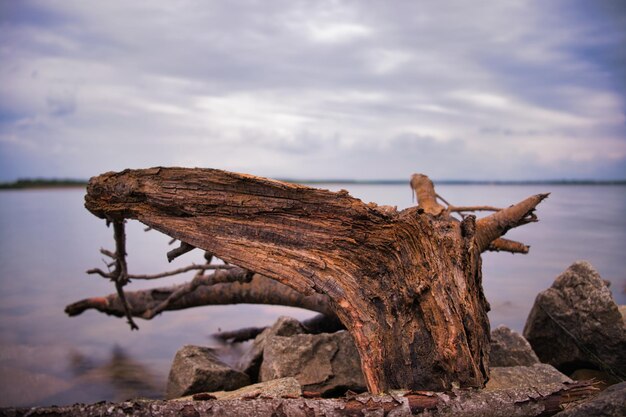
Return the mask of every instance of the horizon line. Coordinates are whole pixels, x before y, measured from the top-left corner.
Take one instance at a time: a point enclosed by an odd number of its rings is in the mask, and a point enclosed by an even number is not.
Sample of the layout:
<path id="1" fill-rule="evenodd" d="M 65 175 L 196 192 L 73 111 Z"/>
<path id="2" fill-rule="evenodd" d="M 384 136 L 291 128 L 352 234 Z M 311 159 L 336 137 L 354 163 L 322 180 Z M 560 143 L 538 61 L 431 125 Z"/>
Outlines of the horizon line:
<path id="1" fill-rule="evenodd" d="M 450 179 L 433 179 L 434 184 L 453 185 L 626 185 L 626 179 L 571 179 L 563 178 L 561 179 L 547 179 L 497 180 L 472 180 Z M 34 178 L 21 178 L 11 182 L 0 182 L 0 189 L 18 189 L 22 188 L 84 186 L 88 183 L 88 179 L 58 178 L 51 178 L 38 177 Z M 291 183 L 312 184 L 328 184 L 383 185 L 402 185 L 409 184 L 409 179 L 353 179 L 339 178 L 319 179 L 274 178 L 277 180 Z"/>

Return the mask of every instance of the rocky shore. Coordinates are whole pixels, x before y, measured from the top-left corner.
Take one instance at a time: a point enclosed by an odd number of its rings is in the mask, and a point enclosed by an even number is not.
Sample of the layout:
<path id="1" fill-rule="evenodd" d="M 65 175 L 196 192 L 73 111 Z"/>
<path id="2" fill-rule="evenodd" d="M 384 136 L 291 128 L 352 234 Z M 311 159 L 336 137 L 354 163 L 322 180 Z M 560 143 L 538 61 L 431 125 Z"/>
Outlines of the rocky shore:
<path id="1" fill-rule="evenodd" d="M 347 415 L 355 416 L 378 415 L 413 415 L 446 416 L 450 415 L 519 416 L 551 415 L 566 416 L 626 416 L 626 336 L 624 310 L 614 303 L 609 287 L 589 263 L 581 261 L 573 264 L 556 279 L 551 287 L 538 294 L 529 315 L 522 335 L 504 326 L 497 327 L 491 332 L 490 379 L 484 391 L 456 389 L 447 393 L 425 392 L 396 392 L 376 397 L 367 394 L 358 353 L 348 332 L 308 334 L 306 327 L 293 318 L 283 317 L 256 337 L 248 350 L 233 367 L 223 363 L 215 349 L 201 346 L 185 346 L 178 351 L 171 368 L 167 389 L 167 401 L 137 400 L 116 404 L 106 403 L 30 409 L 2 409 L 0 414 L 10 416 L 37 415 L 164 415 L 200 416 L 205 415 L 276 415 L 280 416 Z"/>

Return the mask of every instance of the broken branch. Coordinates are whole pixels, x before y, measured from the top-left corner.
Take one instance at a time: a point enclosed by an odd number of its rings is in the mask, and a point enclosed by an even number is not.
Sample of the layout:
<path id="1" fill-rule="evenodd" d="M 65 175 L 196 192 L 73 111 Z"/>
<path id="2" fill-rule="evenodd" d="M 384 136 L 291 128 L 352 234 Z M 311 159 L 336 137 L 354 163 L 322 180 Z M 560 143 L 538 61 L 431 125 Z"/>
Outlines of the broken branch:
<path id="1" fill-rule="evenodd" d="M 518 253 L 527 254 L 529 251 L 529 246 L 519 242 L 503 238 L 497 238 L 491 242 L 488 246 L 486 250 L 491 251 L 497 252 L 502 251 L 513 253 Z"/>
<path id="2" fill-rule="evenodd" d="M 206 286 L 201 286 L 170 303 L 163 311 L 170 311 L 212 305 L 243 304 L 241 303 L 256 304 L 282 305 L 302 308 L 328 315 L 334 315 L 333 310 L 327 297 L 320 294 L 305 296 L 278 282 L 257 274 L 255 274 L 250 282 L 238 282 L 234 278 L 223 279 L 230 282 Z M 130 303 L 131 308 L 130 312 L 135 317 L 146 319 L 152 318 L 147 312 L 154 308 L 186 284 L 180 284 L 175 286 L 126 292 L 126 296 Z M 109 315 L 124 317 L 124 309 L 118 294 L 111 294 L 104 297 L 96 297 L 84 299 L 69 305 L 65 308 L 65 312 L 71 316 L 81 315 L 84 311 L 93 309 Z M 217 271 L 222 274 L 245 276 L 248 271 L 235 267 Z"/>
<path id="3" fill-rule="evenodd" d="M 331 316 L 319 314 L 311 318 L 305 320 L 301 322 L 307 333 L 311 334 L 328 333 L 333 333 L 345 329 L 345 328 L 335 315 Z M 231 331 L 225 331 L 213 334 L 212 336 L 225 342 L 236 343 L 243 342 L 252 339 L 269 327 L 249 327 Z"/>
<path id="4" fill-rule="evenodd" d="M 535 207 L 543 200 L 549 196 L 549 192 L 545 194 L 538 194 L 530 197 L 516 204 L 483 218 L 477 220 L 477 224 L 476 241 L 481 252 L 487 249 L 492 241 L 502 236 L 510 229 L 526 224 L 537 221 L 534 211 Z"/>
<path id="5" fill-rule="evenodd" d="M 178 257 L 195 249 L 195 246 L 189 244 L 185 242 L 181 242 L 179 247 L 174 249 L 167 252 L 167 256 L 168 262 L 171 262 Z"/>
<path id="6" fill-rule="evenodd" d="M 419 205 L 418 207 L 422 209 L 427 213 L 436 216 L 440 214 L 444 211 L 444 207 L 437 203 L 436 198 L 437 198 L 432 181 L 426 176 L 422 174 L 413 174 L 411 177 L 410 184 L 412 189 L 415 193 Z"/>

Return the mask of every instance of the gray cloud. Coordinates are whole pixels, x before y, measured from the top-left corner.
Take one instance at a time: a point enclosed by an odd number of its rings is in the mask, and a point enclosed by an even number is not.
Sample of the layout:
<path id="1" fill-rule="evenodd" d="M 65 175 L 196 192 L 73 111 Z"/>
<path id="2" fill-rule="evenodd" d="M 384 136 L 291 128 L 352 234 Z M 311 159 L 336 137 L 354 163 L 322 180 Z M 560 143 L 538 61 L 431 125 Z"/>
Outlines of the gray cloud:
<path id="1" fill-rule="evenodd" d="M 625 15 L 618 1 L 526 3 L 490 1 L 479 6 L 461 1 L 384 3 L 353 1 L 296 1 L 242 2 L 135 2 L 31 1 L 3 3 L 0 33 L 0 180 L 36 175 L 87 177 L 106 170 L 157 165 L 208 166 L 282 177 L 405 178 L 410 172 L 421 171 L 438 178 L 605 178 L 626 177 L 625 77 Z"/>
<path id="2" fill-rule="evenodd" d="M 70 115 L 76 111 L 76 98 L 75 93 L 69 90 L 57 90 L 49 92 L 46 98 L 46 102 L 50 115 L 57 117 L 61 117 Z"/>

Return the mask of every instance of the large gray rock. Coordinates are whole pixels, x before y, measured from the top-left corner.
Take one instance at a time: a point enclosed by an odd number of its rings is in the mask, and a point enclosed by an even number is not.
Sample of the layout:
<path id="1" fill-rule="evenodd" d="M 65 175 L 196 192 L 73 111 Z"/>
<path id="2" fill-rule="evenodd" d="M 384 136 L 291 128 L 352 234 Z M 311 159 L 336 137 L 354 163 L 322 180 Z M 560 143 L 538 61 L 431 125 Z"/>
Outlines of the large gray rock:
<path id="1" fill-rule="evenodd" d="M 167 387 L 167 395 L 168 399 L 201 392 L 207 392 L 223 390 L 227 391 L 239 388 L 250 383 L 249 377 L 244 373 L 235 370 L 219 360 L 213 348 L 186 345 L 177 352 L 170 371 Z"/>
<path id="2" fill-rule="evenodd" d="M 626 381 L 612 386 L 601 392 L 598 396 L 579 405 L 556 414 L 555 417 L 591 417 L 595 416 L 612 417 L 621 417 L 626 416 Z"/>
<path id="3" fill-rule="evenodd" d="M 362 374 L 359 355 L 351 337 L 345 330 L 337 333 L 312 335 L 304 334 L 289 337 L 273 336 L 266 341 L 263 361 L 260 372 L 260 377 L 262 381 L 291 376 L 297 379 L 304 390 L 316 392 L 323 394 L 338 394 L 349 389 L 355 391 L 365 391 L 365 382 Z"/>
<path id="4" fill-rule="evenodd" d="M 547 364 L 536 364 L 531 366 L 495 367 L 490 369 L 490 378 L 486 386 L 487 390 L 495 390 L 516 388 L 529 387 L 546 387 L 573 382 L 570 378 L 560 372 L 552 366 Z"/>
<path id="5" fill-rule="evenodd" d="M 538 295 L 525 325 L 524 335 L 542 362 L 550 363 L 564 372 L 569 373 L 578 368 L 594 368 L 607 370 L 626 379 L 626 332 L 621 315 L 606 284 L 588 262 L 580 261 L 573 264 L 557 278 L 551 287 Z"/>
<path id="6" fill-rule="evenodd" d="M 493 367 L 530 366 L 540 362 L 537 356 L 528 342 L 523 336 L 516 332 L 505 326 L 500 326 L 491 332 L 490 360 L 489 365 Z"/>
<path id="7" fill-rule="evenodd" d="M 266 344 L 266 340 L 274 336 L 290 336 L 305 333 L 304 328 L 300 322 L 293 318 L 285 316 L 281 316 L 272 326 L 266 329 L 256 337 L 250 348 L 239 360 L 236 366 L 237 369 L 247 374 L 253 382 L 257 382 L 260 368 L 263 358 L 263 352 Z"/>

